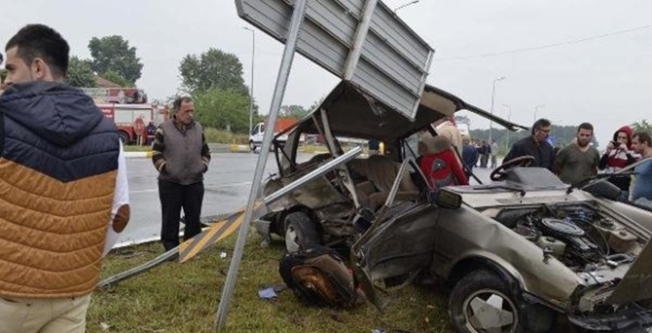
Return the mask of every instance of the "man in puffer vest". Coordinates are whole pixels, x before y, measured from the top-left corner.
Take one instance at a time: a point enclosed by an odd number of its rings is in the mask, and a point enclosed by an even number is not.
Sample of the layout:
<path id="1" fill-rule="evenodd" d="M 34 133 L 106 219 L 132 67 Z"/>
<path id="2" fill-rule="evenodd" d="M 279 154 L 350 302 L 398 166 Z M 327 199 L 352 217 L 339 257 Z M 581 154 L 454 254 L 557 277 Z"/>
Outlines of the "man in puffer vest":
<path id="1" fill-rule="evenodd" d="M 190 239 L 201 232 L 200 218 L 204 192 L 203 175 L 208 169 L 211 156 L 201 125 L 193 119 L 194 109 L 194 103 L 190 97 L 179 97 L 173 102 L 174 117 L 160 124 L 156 132 L 152 149 L 152 162 L 159 173 L 158 180 L 159 195 L 162 209 L 162 219 L 161 240 L 166 252 L 179 246 L 180 213 L 182 208 L 185 215 L 185 227 L 183 240 Z"/>
<path id="2" fill-rule="evenodd" d="M 86 316 L 91 294 L 98 282 L 103 257 L 113 245 L 129 220 L 128 190 L 124 156 L 115 125 L 96 107 L 91 98 L 80 91 L 63 83 L 68 67 L 70 46 L 57 32 L 45 25 L 28 25 L 11 38 L 6 46 L 7 89 L 0 97 L 0 332 L 25 333 L 70 333 L 85 332 Z"/>

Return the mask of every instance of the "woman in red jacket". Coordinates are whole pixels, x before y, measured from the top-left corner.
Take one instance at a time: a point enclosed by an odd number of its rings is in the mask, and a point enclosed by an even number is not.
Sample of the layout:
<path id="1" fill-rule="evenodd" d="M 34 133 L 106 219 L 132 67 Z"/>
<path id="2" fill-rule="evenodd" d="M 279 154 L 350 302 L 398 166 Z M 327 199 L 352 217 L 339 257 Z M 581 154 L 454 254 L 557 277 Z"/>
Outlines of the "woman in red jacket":
<path id="1" fill-rule="evenodd" d="M 434 189 L 453 185 L 468 185 L 468 179 L 463 170 L 458 159 L 452 150 L 451 142 L 448 138 L 441 136 L 434 136 L 436 137 L 427 138 L 420 142 L 420 150 L 423 154 L 420 164 L 421 169 L 428 180 L 430 187 Z"/>
<path id="2" fill-rule="evenodd" d="M 632 130 L 629 126 L 624 126 L 614 133 L 613 140 L 608 144 L 607 148 L 599 162 L 598 166 L 599 170 L 604 170 L 605 173 L 615 173 L 621 170 L 621 169 L 634 163 L 641 157 L 633 151 L 631 146 Z M 624 191 L 628 191 L 630 186 L 631 178 L 629 175 L 621 175 L 621 176 L 609 178 L 609 181 Z"/>

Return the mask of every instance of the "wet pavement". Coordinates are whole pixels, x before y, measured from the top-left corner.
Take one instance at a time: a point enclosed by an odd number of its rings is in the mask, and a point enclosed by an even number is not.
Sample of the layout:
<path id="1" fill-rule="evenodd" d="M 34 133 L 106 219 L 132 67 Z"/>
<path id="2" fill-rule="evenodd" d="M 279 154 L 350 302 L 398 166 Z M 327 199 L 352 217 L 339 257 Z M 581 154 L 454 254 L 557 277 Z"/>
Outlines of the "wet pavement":
<path id="1" fill-rule="evenodd" d="M 202 210 L 202 216 L 205 217 L 231 213 L 246 205 L 257 160 L 259 155 L 248 153 L 219 153 L 213 154 L 209 170 L 205 175 L 205 193 Z M 123 233 L 119 243 L 126 244 L 148 240 L 159 239 L 161 220 L 160 204 L 157 185 L 157 173 L 149 158 L 129 158 L 127 164 L 132 212 L 131 221 Z M 267 162 L 263 180 L 276 171 L 276 163 L 274 155 L 270 154 Z M 482 169 L 478 168 L 473 171 L 484 182 L 489 179 L 490 169 Z M 305 160 L 313 156 L 306 154 L 298 157 L 299 160 Z"/>
<path id="2" fill-rule="evenodd" d="M 233 212 L 246 205 L 257 161 L 259 155 L 247 153 L 220 153 L 213 154 L 209 170 L 205 175 L 204 185 L 205 192 L 202 210 L 202 216 L 214 216 Z M 160 234 L 161 212 L 157 183 L 157 172 L 148 158 L 128 158 L 127 163 L 128 177 L 130 193 L 130 202 L 132 210 L 131 220 L 128 226 L 122 234 L 119 243 L 129 243 L 158 238 Z M 263 178 L 276 171 L 276 162 L 274 156 L 270 153 Z M 308 158 L 311 156 L 307 155 L 300 158 Z"/>

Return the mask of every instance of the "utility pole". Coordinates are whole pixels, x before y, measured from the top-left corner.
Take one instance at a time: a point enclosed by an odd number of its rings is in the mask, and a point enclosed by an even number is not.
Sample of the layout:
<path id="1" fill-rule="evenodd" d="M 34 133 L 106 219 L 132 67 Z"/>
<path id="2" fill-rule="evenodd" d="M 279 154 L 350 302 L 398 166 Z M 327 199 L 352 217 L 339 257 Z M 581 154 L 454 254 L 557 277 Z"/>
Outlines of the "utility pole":
<path id="1" fill-rule="evenodd" d="M 255 53 L 255 32 L 253 29 L 246 27 L 242 27 L 246 30 L 251 31 L 252 35 L 252 47 L 251 70 L 250 94 L 250 101 L 249 124 L 249 135 L 251 135 L 253 127 L 254 95 L 254 75 Z"/>
<path id="2" fill-rule="evenodd" d="M 506 154 L 509 150 L 510 146 L 510 131 L 508 128 L 506 135 L 506 141 L 505 146 L 506 144 Z M 511 122 L 511 105 L 507 104 L 502 104 L 502 106 L 508 109 L 508 116 L 507 120 Z"/>

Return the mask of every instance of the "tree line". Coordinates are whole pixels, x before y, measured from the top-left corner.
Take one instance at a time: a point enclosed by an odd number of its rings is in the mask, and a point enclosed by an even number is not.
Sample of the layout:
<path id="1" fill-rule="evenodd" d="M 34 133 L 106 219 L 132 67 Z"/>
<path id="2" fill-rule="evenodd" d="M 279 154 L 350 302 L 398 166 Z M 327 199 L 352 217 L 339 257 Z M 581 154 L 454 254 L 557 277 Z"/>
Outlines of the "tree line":
<path id="1" fill-rule="evenodd" d="M 188 54 L 181 60 L 177 69 L 181 80 L 181 85 L 178 90 L 180 94 L 193 96 L 196 111 L 195 116 L 204 126 L 231 131 L 237 133 L 247 133 L 249 128 L 250 98 L 250 89 L 245 83 L 243 75 L 243 64 L 237 56 L 216 48 L 211 48 L 200 54 Z M 69 72 L 66 80 L 68 84 L 78 87 L 96 87 L 95 74 L 99 75 L 108 80 L 125 87 L 136 87 L 136 82 L 142 75 L 143 64 L 137 54 L 137 49 L 121 36 L 114 35 L 100 38 L 95 37 L 90 40 L 88 47 L 91 53 L 91 59 L 81 59 L 77 57 L 71 57 Z M 303 117 L 321 101 L 317 101 L 307 108 L 301 105 L 283 105 L 280 111 L 280 117 L 298 119 Z M 259 107 L 254 98 L 253 109 L 253 123 L 262 122 L 265 118 L 259 111 Z M 166 101 L 170 105 L 176 96 L 169 96 Z"/>

